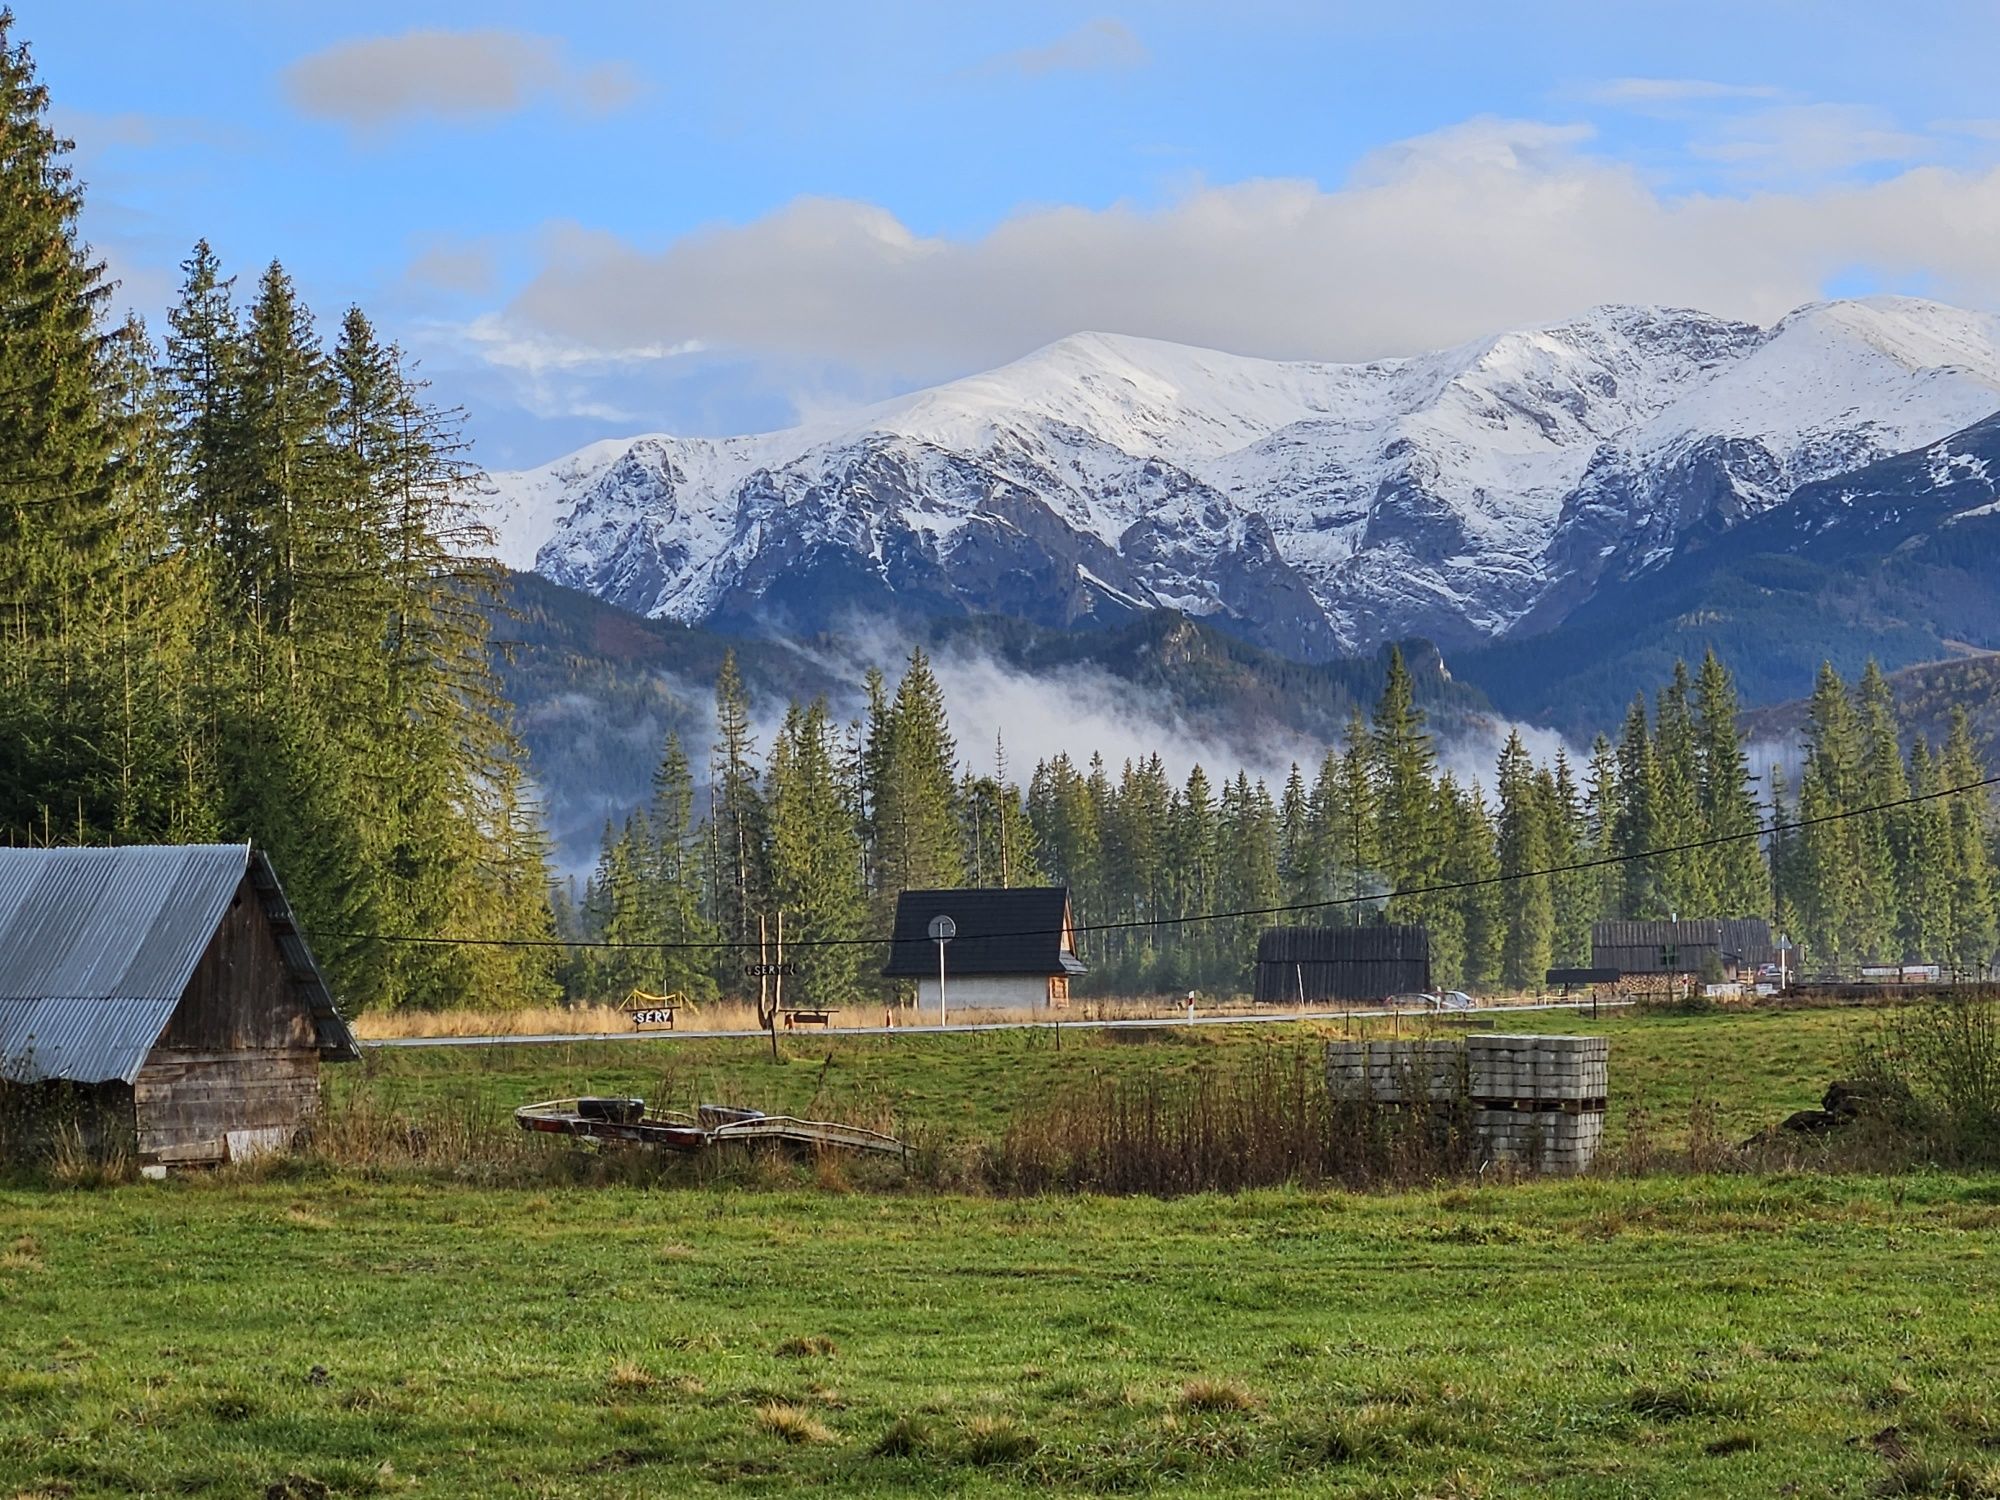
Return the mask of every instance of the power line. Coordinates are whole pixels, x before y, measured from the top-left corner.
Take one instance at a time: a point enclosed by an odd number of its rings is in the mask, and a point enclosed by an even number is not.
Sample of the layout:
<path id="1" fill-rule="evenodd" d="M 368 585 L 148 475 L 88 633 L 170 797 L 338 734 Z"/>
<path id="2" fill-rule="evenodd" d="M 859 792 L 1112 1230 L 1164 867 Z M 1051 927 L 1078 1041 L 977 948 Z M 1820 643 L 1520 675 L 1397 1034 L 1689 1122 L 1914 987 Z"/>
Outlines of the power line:
<path id="1" fill-rule="evenodd" d="M 1609 855 L 1531 870 L 1311 902 L 1073 926 L 1074 933 L 1102 933 L 1308 913 L 1408 897 L 1449 894 L 1522 880 L 1546 878 L 1713 848 L 1885 812 L 2000 785 L 2000 773 L 1973 782 L 1860 807 L 1785 821 L 1776 820 L 1739 831 L 1623 854 Z M 323 933 L 325 939 L 422 945 L 515 948 L 663 951 L 761 951 L 764 945 L 754 941 L 721 939 L 696 942 L 617 941 L 600 939 L 480 938 L 374 933 Z M 840 938 L 802 939 L 786 943 L 787 949 L 893 945 L 894 935 Z M 977 934 L 991 940 L 1046 936 L 1044 931 Z"/>

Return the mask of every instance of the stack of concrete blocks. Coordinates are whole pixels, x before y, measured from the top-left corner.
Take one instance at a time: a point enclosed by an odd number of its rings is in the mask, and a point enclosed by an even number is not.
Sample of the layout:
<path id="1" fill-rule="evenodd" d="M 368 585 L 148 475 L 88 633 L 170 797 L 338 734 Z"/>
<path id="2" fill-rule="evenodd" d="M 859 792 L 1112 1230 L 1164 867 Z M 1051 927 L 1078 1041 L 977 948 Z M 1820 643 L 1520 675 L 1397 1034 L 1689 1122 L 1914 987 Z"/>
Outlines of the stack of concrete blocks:
<path id="1" fill-rule="evenodd" d="M 1608 1089 L 1608 1040 L 1598 1036 L 1468 1036 L 1467 1040 L 1469 1089 L 1474 1104 L 1473 1127 L 1491 1161 L 1528 1166 L 1545 1173 L 1572 1175 L 1588 1170 L 1601 1140 Z"/>
<path id="2" fill-rule="evenodd" d="M 1336 1041 L 1327 1043 L 1327 1085 L 1336 1098 L 1395 1106 L 1465 1097 L 1471 1106 L 1471 1125 L 1486 1160 L 1558 1175 L 1573 1175 L 1588 1170 L 1601 1140 L 1608 1087 L 1608 1041 L 1602 1037 L 1474 1035 L 1461 1041 Z"/>
<path id="3" fill-rule="evenodd" d="M 1412 1103 L 1425 1099 L 1444 1101 L 1458 1096 L 1466 1089 L 1466 1057 L 1462 1044 L 1455 1041 L 1328 1042 L 1327 1047 L 1328 1086 L 1336 1098 L 1396 1104 Z"/>

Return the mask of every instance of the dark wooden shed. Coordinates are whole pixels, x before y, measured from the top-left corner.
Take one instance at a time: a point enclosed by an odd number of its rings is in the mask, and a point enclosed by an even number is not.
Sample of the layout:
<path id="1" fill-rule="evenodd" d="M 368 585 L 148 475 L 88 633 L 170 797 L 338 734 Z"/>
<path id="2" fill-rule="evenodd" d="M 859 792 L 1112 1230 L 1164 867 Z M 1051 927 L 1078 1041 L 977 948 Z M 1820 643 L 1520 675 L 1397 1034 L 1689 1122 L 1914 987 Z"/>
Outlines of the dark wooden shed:
<path id="1" fill-rule="evenodd" d="M 1761 918 L 1709 919 L 1673 921 L 1625 920 L 1594 923 L 1592 930 L 1592 967 L 1614 969 L 1625 975 L 1664 975 L 1697 976 L 1712 969 L 1731 979 L 1753 977 L 1758 967 L 1778 960 L 1768 922 Z"/>
<path id="2" fill-rule="evenodd" d="M 1425 926 L 1380 924 L 1367 926 L 1333 927 L 1296 926 L 1267 928 L 1259 937 L 1254 978 L 1254 999 L 1261 1004 L 1303 1004 L 1381 1000 L 1397 994 L 1429 991 L 1431 984 L 1430 938 Z"/>
<path id="3" fill-rule="evenodd" d="M 88 1118 L 93 1135 L 127 1144 L 144 1170 L 224 1162 L 285 1148 L 317 1116 L 320 1062 L 354 1059 L 358 1049 L 295 922 L 268 858 L 248 845 L 0 850 L 0 1081 L 50 1111 L 66 1106 Z"/>

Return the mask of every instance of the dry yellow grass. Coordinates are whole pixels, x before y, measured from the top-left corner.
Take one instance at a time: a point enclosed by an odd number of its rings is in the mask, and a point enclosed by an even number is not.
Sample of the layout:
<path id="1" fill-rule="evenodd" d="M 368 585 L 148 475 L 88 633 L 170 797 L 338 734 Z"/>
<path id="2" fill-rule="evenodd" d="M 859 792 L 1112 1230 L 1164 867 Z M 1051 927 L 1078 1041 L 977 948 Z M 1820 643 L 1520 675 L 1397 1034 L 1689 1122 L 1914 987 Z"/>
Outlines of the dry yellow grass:
<path id="1" fill-rule="evenodd" d="M 354 1034 L 363 1041 L 488 1036 L 594 1036 L 628 1034 L 634 1030 L 629 1016 L 614 1004 L 584 1003 L 571 1006 L 370 1012 L 353 1019 Z M 1077 1000 L 1059 1012 L 985 1009 L 951 1012 L 954 1022 L 1020 1023 L 1055 1020 L 1150 1019 L 1182 1017 L 1188 1012 L 1185 1001 L 1168 995 Z M 675 1029 L 686 1031 L 756 1032 L 760 1030 L 756 1005 L 749 1000 L 724 999 L 681 1008 Z M 912 1006 L 868 1004 L 837 1010 L 828 1029 L 935 1024 L 935 1011 L 920 1013 Z M 1255 1009 L 1246 998 L 1199 999 L 1195 1012 L 1201 1016 L 1245 1014 Z M 797 1027 L 792 1034 L 813 1035 L 820 1027 Z"/>
<path id="2" fill-rule="evenodd" d="M 787 1403 L 773 1402 L 757 1408 L 756 1423 L 759 1428 L 791 1444 L 823 1444 L 838 1441 L 834 1431 L 807 1411 Z"/>
<path id="3" fill-rule="evenodd" d="M 1198 1378 L 1186 1382 L 1181 1389 L 1178 1403 L 1183 1410 L 1206 1412 L 1243 1412 L 1253 1410 L 1258 1404 L 1255 1395 L 1241 1382 L 1231 1379 Z"/>

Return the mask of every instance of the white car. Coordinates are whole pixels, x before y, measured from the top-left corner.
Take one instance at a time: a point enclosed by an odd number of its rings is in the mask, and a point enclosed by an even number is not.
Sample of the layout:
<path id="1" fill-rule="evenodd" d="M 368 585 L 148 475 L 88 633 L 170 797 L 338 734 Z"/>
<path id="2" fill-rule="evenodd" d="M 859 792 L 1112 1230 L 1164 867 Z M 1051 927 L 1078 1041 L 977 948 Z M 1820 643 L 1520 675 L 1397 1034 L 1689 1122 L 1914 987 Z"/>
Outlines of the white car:
<path id="1" fill-rule="evenodd" d="M 1427 997 L 1433 1009 L 1444 1011 L 1461 1011 L 1475 1009 L 1477 1005 L 1476 1000 L 1465 992 L 1458 990 L 1446 990 Z"/>

